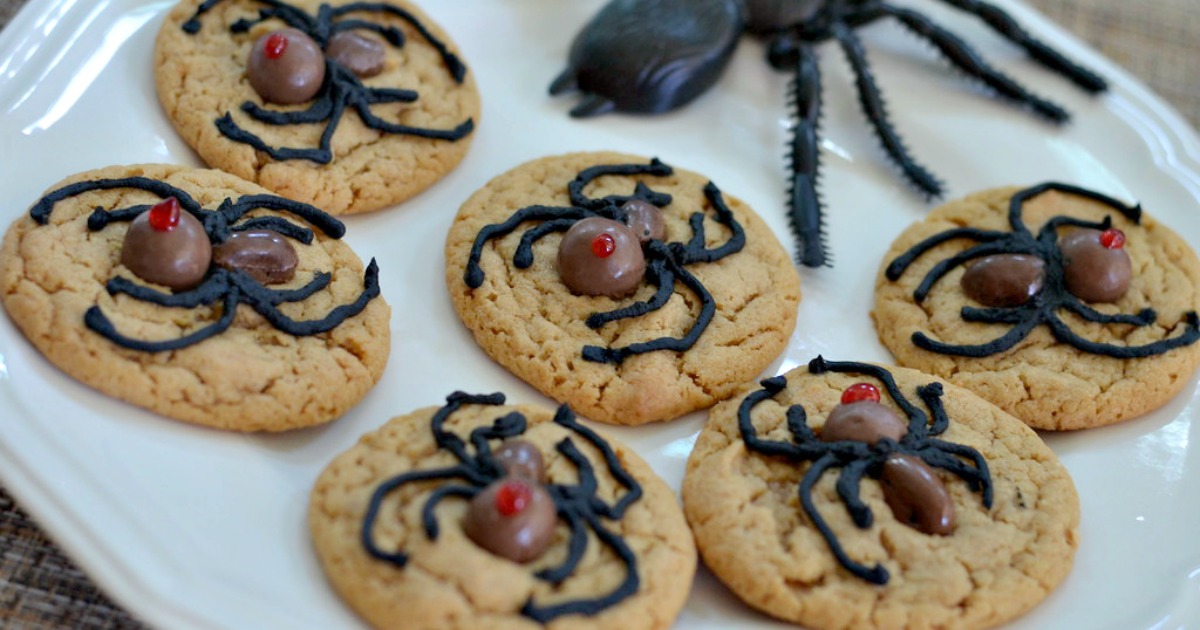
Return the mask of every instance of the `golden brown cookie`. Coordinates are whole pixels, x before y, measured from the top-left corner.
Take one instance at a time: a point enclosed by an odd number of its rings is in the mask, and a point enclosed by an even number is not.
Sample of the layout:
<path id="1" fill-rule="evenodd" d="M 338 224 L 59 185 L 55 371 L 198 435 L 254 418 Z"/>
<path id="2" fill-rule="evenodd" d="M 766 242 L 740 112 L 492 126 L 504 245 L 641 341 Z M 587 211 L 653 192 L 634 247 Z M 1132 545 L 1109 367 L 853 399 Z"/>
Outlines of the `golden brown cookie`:
<path id="1" fill-rule="evenodd" d="M 815 630 L 862 628 L 986 628 L 1011 620 L 1033 607 L 1062 581 L 1071 568 L 1078 542 L 1079 502 L 1071 477 L 1040 438 L 1024 424 L 968 391 L 910 369 L 818 360 L 746 390 L 714 407 L 689 459 L 682 489 L 685 512 L 706 565 L 738 596 L 755 608 Z"/>
<path id="2" fill-rule="evenodd" d="M 380 378 L 390 352 L 389 307 L 380 296 L 374 261 L 365 271 L 359 258 L 340 240 L 342 224 L 311 206 L 280 198 L 260 187 L 222 172 L 161 165 L 110 167 L 73 176 L 56 185 L 9 229 L 0 248 L 0 299 L 13 322 L 48 360 L 76 379 L 104 393 L 176 419 L 229 430 L 276 431 L 322 423 L 338 417 L 355 405 Z M 171 252 L 201 252 L 199 267 L 192 256 L 134 255 L 165 241 L 125 237 L 136 226 L 190 239 L 168 245 Z M 142 279 L 148 274 L 192 266 L 199 274 L 175 289 Z"/>
<path id="3" fill-rule="evenodd" d="M 181 137 L 211 166 L 255 182 L 282 195 L 313 204 L 335 215 L 386 208 L 421 192 L 455 167 L 464 157 L 481 111 L 474 80 L 445 32 L 406 0 L 352 4 L 351 0 L 298 0 L 266 3 L 259 0 L 209 0 L 184 0 L 169 13 L 157 37 L 154 72 L 160 101 Z M 288 25 L 309 35 L 317 62 L 324 61 L 323 79 L 306 79 L 322 87 L 314 96 L 293 104 L 266 102 L 248 75 L 251 51 L 259 39 Z M 330 42 L 336 34 L 363 37 L 382 60 L 361 77 L 350 69 L 360 67 L 357 61 L 335 62 Z M 298 40 L 282 50 L 302 50 Z M 317 10 L 324 4 L 333 7 L 326 15 Z M 287 82 L 304 83 L 289 73 Z M 271 120 L 286 115 L 287 121 Z"/>
<path id="4" fill-rule="evenodd" d="M 475 396 L 455 392 L 442 408 L 426 408 L 395 418 L 338 457 L 320 474 L 310 496 L 309 523 L 316 551 L 332 585 L 355 611 L 377 628 L 491 629 L 584 628 L 660 629 L 669 627 L 684 604 L 696 566 L 696 549 L 674 494 L 633 451 L 580 425 L 565 405 L 556 412 L 535 407 L 505 405 L 502 394 Z M 500 536 L 495 531 L 525 531 L 532 520 L 551 533 L 544 546 L 523 562 L 490 551 L 516 545 L 523 535 Z M 555 508 L 547 513 L 534 513 L 539 500 L 527 501 L 532 490 L 549 496 Z M 518 446 L 541 456 L 504 457 Z M 476 535 L 478 518 L 492 527 Z M 537 459 L 544 465 L 515 464 Z"/>
<path id="5" fill-rule="evenodd" d="M 743 202 L 722 193 L 703 176 L 644 158 L 613 153 L 578 153 L 535 160 L 496 177 L 461 206 L 446 242 L 446 284 L 456 310 L 481 347 L 497 362 L 538 389 L 595 421 L 631 425 L 669 419 L 714 404 L 767 367 L 784 347 L 794 327 L 800 295 L 798 275 L 774 234 Z M 644 261 L 644 273 L 633 280 L 631 293 L 590 295 L 566 284 L 559 270 L 560 243 L 604 221 L 618 238 L 591 254 L 609 235 L 593 235 L 570 255 L 602 264 L 628 256 Z M 662 218 L 663 234 L 641 246 L 618 226 L 630 213 L 623 209 L 634 198 Z M 590 270 L 576 260 L 566 267 L 583 283 L 598 281 L 601 290 L 610 289 L 609 280 L 625 283 L 627 272 Z"/>
<path id="6" fill-rule="evenodd" d="M 873 318 L 880 338 L 900 364 L 935 374 L 969 389 L 1038 429 L 1065 430 L 1101 426 L 1144 414 L 1164 404 L 1186 384 L 1200 362 L 1196 313 L 1200 306 L 1200 261 L 1179 236 L 1136 208 L 1086 190 L 1059 184 L 1048 184 L 1026 189 L 1008 188 L 985 191 L 942 206 L 901 234 L 887 253 L 877 280 Z M 983 263 L 989 255 L 1026 255 L 1025 274 L 1031 262 L 1041 267 L 1040 282 L 1023 284 L 1020 297 L 1003 297 L 1000 287 L 1022 272 L 991 273 L 1002 257 Z M 1068 251 L 1087 223 L 1098 241 L 1106 219 L 1123 234 L 1123 243 L 1104 254 L 1128 259 L 1103 263 L 1085 250 Z M 1119 275 L 1121 265 L 1128 265 L 1129 284 L 1119 298 L 1103 294 Z M 1097 257 L 1106 249 L 1096 244 Z"/>

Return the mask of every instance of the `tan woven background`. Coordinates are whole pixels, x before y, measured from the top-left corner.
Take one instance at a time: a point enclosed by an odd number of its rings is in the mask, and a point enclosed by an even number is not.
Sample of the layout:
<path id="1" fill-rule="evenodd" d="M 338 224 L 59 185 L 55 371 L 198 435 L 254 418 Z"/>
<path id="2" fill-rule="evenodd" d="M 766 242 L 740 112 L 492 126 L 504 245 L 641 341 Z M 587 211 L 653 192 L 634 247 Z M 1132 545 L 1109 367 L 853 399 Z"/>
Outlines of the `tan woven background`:
<path id="1" fill-rule="evenodd" d="M 1110 59 L 1127 69 L 1178 109 L 1196 127 L 1200 127 L 1200 73 L 1196 72 L 1200 56 L 1200 10 L 1196 0 L 1026 0 L 1027 2 L 1090 43 Z M 115 606 L 43 535 L 36 524 L 23 512 L 0 486 L 0 628 L 133 628 L 141 626 L 127 613 Z M 27 0 L 0 0 L 0 29 L 4 26 Z"/>

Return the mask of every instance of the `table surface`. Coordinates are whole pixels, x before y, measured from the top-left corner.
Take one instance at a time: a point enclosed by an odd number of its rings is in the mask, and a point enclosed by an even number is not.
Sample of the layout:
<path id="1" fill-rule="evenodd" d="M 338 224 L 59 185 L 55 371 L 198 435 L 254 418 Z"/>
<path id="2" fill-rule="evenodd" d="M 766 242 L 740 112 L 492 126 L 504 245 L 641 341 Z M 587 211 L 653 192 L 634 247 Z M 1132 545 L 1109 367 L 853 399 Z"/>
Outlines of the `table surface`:
<path id="1" fill-rule="evenodd" d="M 1194 11 L 1193 0 L 1156 0 L 1152 2 L 1129 2 L 1125 0 L 1025 0 L 1029 4 L 1084 39 L 1114 62 L 1124 67 L 1172 105 L 1195 127 L 1200 127 L 1200 82 L 1195 79 L 1193 64 L 1200 56 L 1200 13 Z M 64 627 L 85 629 L 142 627 L 134 617 L 108 600 L 72 562 L 66 558 L 0 485 L 0 626 L 16 628 Z M 1 30 L 28 0 L 0 0 L 0 26 Z"/>

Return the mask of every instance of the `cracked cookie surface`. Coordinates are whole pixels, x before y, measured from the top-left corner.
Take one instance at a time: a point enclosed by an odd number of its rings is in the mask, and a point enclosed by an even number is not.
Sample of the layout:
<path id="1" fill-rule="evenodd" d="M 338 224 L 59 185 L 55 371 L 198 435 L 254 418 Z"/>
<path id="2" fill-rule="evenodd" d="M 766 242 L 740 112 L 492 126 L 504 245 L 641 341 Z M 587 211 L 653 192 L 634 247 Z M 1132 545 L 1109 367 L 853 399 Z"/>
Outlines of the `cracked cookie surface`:
<path id="1" fill-rule="evenodd" d="M 255 182 L 283 196 L 309 203 L 335 215 L 372 211 L 399 203 L 426 189 L 458 165 L 465 156 L 474 134 L 452 141 L 385 133 L 367 127 L 351 107 L 347 107 L 332 137 L 332 161 L 326 165 L 303 159 L 277 160 L 247 144 L 232 141 L 219 131 L 214 121 L 228 113 L 238 126 L 257 135 L 271 147 L 318 147 L 326 123 L 274 126 L 252 120 L 240 107 L 247 101 L 274 111 L 306 110 L 310 103 L 293 106 L 264 105 L 247 78 L 246 63 L 256 38 L 285 24 L 276 18 L 252 27 L 247 33 L 230 33 L 230 26 L 242 18 L 254 19 L 266 4 L 253 0 L 225 0 L 200 17 L 201 30 L 192 36 L 180 27 L 194 15 L 202 0 L 185 0 L 172 9 L 159 31 L 155 51 L 155 79 L 159 101 L 178 132 L 208 165 Z M 372 112 L 391 123 L 434 129 L 453 129 L 469 119 L 479 124 L 480 102 L 472 72 L 468 70 L 461 84 L 454 82 L 437 50 L 407 22 L 393 16 L 371 13 L 368 19 L 383 26 L 399 28 L 406 38 L 403 47 L 386 46 L 385 68 L 379 75 L 362 80 L 367 87 L 416 90 L 420 96 L 416 102 L 371 105 Z M 404 9 L 418 17 L 423 25 L 455 54 L 459 51 L 441 28 L 406 0 L 388 0 L 386 4 Z M 315 16 L 321 4 L 341 6 L 354 0 L 295 0 L 289 3 Z M 352 12 L 346 19 L 363 17 Z"/>
<path id="2" fill-rule="evenodd" d="M 980 192 L 941 206 L 903 232 L 886 253 L 876 283 L 875 303 L 872 315 L 879 338 L 900 364 L 934 374 L 971 390 L 1037 429 L 1070 430 L 1101 426 L 1142 415 L 1160 407 L 1187 385 L 1200 362 L 1200 344 L 1193 344 L 1159 355 L 1135 359 L 1122 359 L 1088 353 L 1058 341 L 1045 325 L 1036 326 L 1025 339 L 1006 352 L 978 358 L 945 355 L 919 348 L 912 341 L 912 333 L 920 331 L 939 341 L 954 344 L 979 344 L 995 339 L 1012 329 L 1013 325 L 964 322 L 960 314 L 964 306 L 980 306 L 965 295 L 960 282 L 966 266 L 958 266 L 939 281 L 921 304 L 913 300 L 913 291 L 932 266 L 973 245 L 973 241 L 958 238 L 944 243 L 923 254 L 895 281 L 888 280 L 884 271 L 890 262 L 921 240 L 946 230 L 966 226 L 1008 232 L 1008 203 L 1019 188 L 1003 188 Z M 1113 304 L 1089 304 L 1103 313 L 1135 314 L 1149 307 L 1157 313 L 1157 323 L 1144 327 L 1086 322 L 1072 313 L 1061 312 L 1062 321 L 1080 337 L 1101 343 L 1136 346 L 1151 343 L 1182 331 L 1187 312 L 1200 310 L 1200 261 L 1182 238 L 1144 213 L 1138 226 L 1110 207 L 1078 196 L 1054 191 L 1040 194 L 1024 204 L 1024 223 L 1035 235 L 1046 220 L 1059 214 L 1098 222 L 1107 215 L 1126 235 L 1125 248 L 1132 260 L 1133 276 L 1129 291 Z"/>
<path id="3" fill-rule="evenodd" d="M 587 549 L 575 571 L 557 586 L 533 577 L 535 572 L 561 564 L 568 553 L 569 528 L 559 521 L 551 545 L 542 556 L 524 565 L 493 555 L 467 538 L 462 525 L 469 504 L 463 499 L 446 500 L 437 506 L 438 538 L 431 542 L 422 526 L 422 509 L 431 492 L 444 481 L 421 481 L 397 488 L 382 502 L 373 535 L 377 545 L 390 552 L 399 548 L 409 555 L 404 568 L 369 556 L 360 537 L 371 494 L 383 481 L 405 472 L 444 469 L 459 463 L 451 453 L 438 447 L 429 427 L 436 408 L 430 407 L 394 418 L 333 460 L 318 477 L 310 496 L 308 520 L 316 552 L 331 584 L 350 606 L 375 627 L 451 630 L 485 628 L 527 630 L 544 627 L 521 615 L 522 608 L 531 597 L 546 605 L 572 599 L 597 597 L 611 591 L 625 576 L 624 564 L 589 531 Z M 664 629 L 670 627 L 686 600 L 696 565 L 696 548 L 674 494 L 633 451 L 603 435 L 622 465 L 640 484 L 644 494 L 616 521 L 601 519 L 610 530 L 623 538 L 637 557 L 640 588 L 631 596 L 593 616 L 575 615 L 559 616 L 546 626 L 558 630 L 593 628 Z M 546 459 L 546 483 L 578 484 L 577 468 L 555 448 L 568 436 L 595 467 L 599 499 L 612 504 L 624 491 L 604 465 L 598 450 L 552 420 L 554 411 L 532 406 L 465 406 L 452 415 L 445 428 L 465 440 L 472 430 L 516 410 L 525 416 L 529 426 L 520 438 L 534 444 Z"/>
<path id="4" fill-rule="evenodd" d="M 674 418 L 710 406 L 768 367 L 784 348 L 794 328 L 800 296 L 800 279 L 787 254 L 768 226 L 744 204 L 723 190 L 724 199 L 747 235 L 744 249 L 714 262 L 688 265 L 687 270 L 712 293 L 716 306 L 713 320 L 690 349 L 657 351 L 627 357 L 620 364 L 592 362 L 580 355 L 584 346 L 624 346 L 665 336 L 680 337 L 692 327 L 701 308 L 693 292 L 678 285 L 664 308 L 592 329 L 585 323 L 589 315 L 648 300 L 656 289 L 645 280 L 632 296 L 619 299 L 574 294 L 561 280 L 555 263 L 562 232 L 552 233 L 534 243 L 532 266 L 518 270 L 512 259 L 526 225 L 501 238 L 485 242 L 479 260 L 484 282 L 472 290 L 463 279 L 474 240 L 486 225 L 502 223 L 521 208 L 533 205 L 570 206 L 567 185 L 586 168 L 599 165 L 648 164 L 649 158 L 613 153 L 572 153 L 530 161 L 493 179 L 463 204 L 446 239 L 446 285 L 457 313 L 485 352 L 495 361 L 553 399 L 567 404 L 587 419 L 629 426 Z M 665 242 L 686 243 L 692 235 L 688 222 L 692 213 L 703 212 L 706 239 L 710 247 L 729 239 L 729 230 L 713 220 L 713 209 L 704 194 L 707 177 L 675 167 L 672 176 L 603 176 L 584 189 L 589 198 L 631 194 L 638 182 L 674 197 L 662 210 L 666 225 Z"/>
<path id="5" fill-rule="evenodd" d="M 380 296 L 370 301 L 364 310 L 327 333 L 299 338 L 280 331 L 247 305 L 239 305 L 232 325 L 220 334 L 183 349 L 152 353 L 120 347 L 84 325 L 85 311 L 98 305 L 122 334 L 142 340 L 174 339 L 212 323 L 222 314 L 217 307 L 167 308 L 106 292 L 106 282 L 120 276 L 144 285 L 119 260 L 128 223 L 116 222 L 96 232 L 88 229 L 88 218 L 96 208 L 109 210 L 162 201 L 156 195 L 132 188 L 90 192 L 56 203 L 47 225 L 40 225 L 25 213 L 13 223 L 0 246 L 0 296 L 7 314 L 38 351 L 64 372 L 101 392 L 175 419 L 218 428 L 242 431 L 277 431 L 322 423 L 338 417 L 354 406 L 381 377 L 390 351 L 389 307 Z M 336 307 L 353 302 L 363 290 L 364 264 L 346 244 L 316 231 L 312 244 L 293 243 L 299 258 L 295 278 L 279 289 L 302 285 L 319 272 L 332 273 L 331 285 L 305 301 L 281 305 L 279 309 L 294 320 L 320 319 Z M 262 188 L 222 172 L 161 165 L 108 167 L 73 176 L 52 187 L 52 191 L 70 183 L 109 178 L 143 177 L 163 181 L 192 195 L 205 208 L 216 208 L 224 199 L 269 192 Z M 267 210 L 254 210 L 249 216 L 273 215 Z M 302 225 L 303 221 L 289 214 L 288 219 Z"/>
<path id="6" fill-rule="evenodd" d="M 951 423 L 938 439 L 975 448 L 986 459 L 994 486 L 992 508 L 984 508 L 979 492 L 951 473 L 937 469 L 955 506 L 957 522 L 954 532 L 946 536 L 925 534 L 896 519 L 884 498 L 880 483 L 868 475 L 860 484 L 861 498 L 874 513 L 874 523 L 862 530 L 855 525 L 837 490 L 838 468 L 825 471 L 811 492 L 815 506 L 855 563 L 880 564 L 891 574 L 887 584 L 877 586 L 857 577 L 840 565 L 801 507 L 798 488 L 809 464 L 748 450 L 739 429 L 737 414 L 742 398 L 759 388 L 756 384 L 713 408 L 690 456 L 682 489 L 685 512 L 706 565 L 745 602 L 774 616 L 814 629 L 889 628 L 988 628 L 1013 619 L 1036 605 L 1067 576 L 1078 544 L 1079 499 L 1069 474 L 1042 440 L 1024 424 L 966 390 L 946 383 L 942 401 Z M 784 411 L 789 405 L 802 404 L 810 427 L 819 430 L 849 385 L 865 381 L 883 388 L 879 382 L 855 373 L 810 374 L 803 366 L 786 374 L 787 388 L 754 409 L 751 418 L 760 438 L 791 442 Z M 940 380 L 907 368 L 889 368 L 902 394 L 923 409 L 916 388 Z M 897 408 L 885 395 L 883 403 Z"/>

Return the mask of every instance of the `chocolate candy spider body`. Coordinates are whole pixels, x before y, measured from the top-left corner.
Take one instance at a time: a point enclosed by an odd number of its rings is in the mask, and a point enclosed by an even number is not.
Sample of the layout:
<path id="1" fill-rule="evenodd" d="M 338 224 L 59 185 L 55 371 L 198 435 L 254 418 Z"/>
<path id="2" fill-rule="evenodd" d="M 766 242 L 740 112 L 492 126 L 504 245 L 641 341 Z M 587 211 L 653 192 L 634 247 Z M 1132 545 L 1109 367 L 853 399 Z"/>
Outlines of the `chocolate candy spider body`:
<path id="1" fill-rule="evenodd" d="M 554 584 L 562 583 L 570 578 L 587 551 L 590 532 L 598 542 L 619 558 L 625 567 L 623 579 L 611 592 L 595 598 L 570 600 L 543 606 L 530 599 L 520 611 L 523 615 L 543 625 L 563 615 L 592 615 L 618 603 L 636 592 L 640 584 L 636 556 L 622 537 L 611 530 L 605 521 L 620 521 L 630 506 L 641 499 L 641 485 L 625 470 L 613 448 L 596 433 L 578 423 L 571 409 L 564 405 L 557 410 L 553 422 L 574 434 L 557 442 L 556 451 L 577 470 L 578 483 L 548 483 L 543 486 L 552 499 L 558 518 L 570 528 L 566 558 L 561 564 L 543 569 L 534 574 L 537 579 Z M 505 401 L 503 394 L 473 395 L 457 392 L 447 397 L 447 404 L 436 412 L 430 424 L 437 447 L 452 454 L 457 461 L 454 466 L 407 472 L 386 480 L 375 489 L 370 500 L 361 531 L 362 545 L 372 557 L 404 568 L 410 557 L 402 550 L 384 550 L 376 544 L 374 534 L 383 502 L 391 493 L 408 484 L 435 481 L 445 482 L 430 491 L 422 509 L 422 527 L 429 540 L 438 540 L 440 528 L 435 511 L 440 502 L 450 497 L 472 499 L 508 474 L 492 449 L 491 440 L 511 440 L 524 434 L 528 425 L 525 416 L 515 411 L 499 417 L 490 425 L 474 428 L 466 441 L 444 427 L 454 413 L 466 405 L 502 405 Z M 598 484 L 595 467 L 573 442 L 576 436 L 598 451 L 608 472 L 623 490 L 611 505 L 597 496 Z"/>
<path id="2" fill-rule="evenodd" d="M 808 425 L 804 407 L 796 403 L 786 410 L 786 425 L 791 437 L 790 441 L 771 440 L 760 437 L 753 423 L 752 414 L 756 406 L 774 397 L 787 387 L 787 379 L 781 376 L 761 381 L 762 389 L 750 393 L 738 407 L 738 421 L 741 437 L 749 451 L 799 462 L 809 462 L 798 489 L 801 506 L 840 564 L 856 576 L 874 584 L 886 584 L 891 576 L 881 564 L 869 567 L 853 560 L 846 552 L 813 501 L 813 488 L 828 470 L 841 468 L 837 483 L 838 494 L 858 528 L 869 528 L 874 520 L 873 511 L 859 497 L 859 487 L 864 476 L 881 477 L 886 487 L 891 459 L 922 462 L 930 467 L 946 470 L 965 481 L 973 491 L 979 492 L 983 507 L 990 509 L 993 499 L 993 486 L 987 463 L 979 452 L 968 446 L 948 442 L 938 438 L 949 426 L 950 421 L 941 403 L 942 387 L 938 382 L 917 388 L 917 394 L 931 413 L 926 414 L 904 396 L 887 370 L 871 364 L 827 361 L 818 356 L 807 366 L 811 374 L 830 372 L 862 374 L 877 379 L 907 419 L 907 428 L 898 440 L 886 436 L 871 443 L 855 439 L 824 439 Z M 897 513 L 897 519 L 904 521 L 908 515 Z M 830 428 L 831 415 L 825 427 Z"/>
<path id="3" fill-rule="evenodd" d="M 238 125 L 228 113 L 214 121 L 220 132 L 231 140 L 249 145 L 276 160 L 304 159 L 321 164 L 332 162 L 332 139 L 347 109 L 355 111 L 366 127 L 387 134 L 397 134 L 444 141 L 458 141 L 474 131 L 474 120 L 468 119 L 451 129 L 435 129 L 412 126 L 386 120 L 373 112 L 373 106 L 392 103 L 413 103 L 421 97 L 415 90 L 366 86 L 356 71 L 337 59 L 348 60 L 331 47 L 340 35 L 362 31 L 380 36 L 395 48 L 406 45 L 406 37 L 400 29 L 370 21 L 364 16 L 377 15 L 399 18 L 414 28 L 440 55 L 446 70 L 456 83 L 462 83 L 467 72 L 463 63 L 412 14 L 402 8 L 382 2 L 355 2 L 335 7 L 323 3 L 315 16 L 279 0 L 255 0 L 265 6 L 256 19 L 241 19 L 228 27 L 233 34 L 245 33 L 258 24 L 275 18 L 309 37 L 326 53 L 324 80 L 307 109 L 291 110 L 269 109 L 251 101 L 244 102 L 240 107 L 250 118 L 265 125 L 280 126 L 325 123 L 317 148 L 271 147 L 260 137 Z M 200 17 L 225 0 L 206 0 L 182 27 L 185 32 L 196 34 L 201 28 Z"/>
<path id="4" fill-rule="evenodd" d="M 255 270 L 213 265 L 198 281 L 197 285 L 186 290 L 164 292 L 124 277 L 114 277 L 106 283 L 109 294 L 124 294 L 134 299 L 169 308 L 189 309 L 219 305 L 221 315 L 216 321 L 178 338 L 159 341 L 142 340 L 122 335 L 98 306 L 89 307 L 84 316 L 86 326 L 119 346 L 147 352 L 161 352 L 182 349 L 219 334 L 232 326 L 240 303 L 248 305 L 279 330 L 295 336 L 309 336 L 329 331 L 360 312 L 380 293 L 377 264 L 372 259 L 365 272 L 363 289 L 354 302 L 336 307 L 321 319 L 296 321 L 279 311 L 280 304 L 302 302 L 328 287 L 333 279 L 330 273 L 320 272 L 301 287 L 289 289 L 271 289 L 264 286 Z M 180 209 L 195 218 L 203 227 L 203 234 L 215 248 L 227 242 L 235 235 L 270 233 L 305 244 L 312 243 L 314 231 L 280 216 L 246 216 L 258 208 L 295 215 L 330 237 L 339 238 L 345 233 L 343 223 L 312 206 L 269 194 L 243 196 L 235 201 L 226 198 L 216 210 L 207 210 L 185 191 L 164 182 L 144 177 L 87 181 L 71 184 L 47 194 L 30 210 L 30 216 L 41 225 L 47 224 L 56 202 L 93 191 L 135 188 L 164 198 L 176 200 Z M 148 204 L 109 211 L 97 207 L 88 220 L 88 229 L 98 231 L 115 222 L 131 222 L 153 210 Z"/>
<path id="5" fill-rule="evenodd" d="M 963 40 L 916 11 L 880 0 L 743 0 L 705 0 L 701 2 L 662 0 L 611 0 L 576 37 L 567 69 L 550 86 L 553 95 L 577 88 L 584 93 L 584 101 L 570 112 L 579 118 L 611 111 L 657 112 L 682 105 L 713 84 L 734 51 L 738 33 L 744 30 L 768 38 L 768 60 L 774 68 L 791 73 L 790 108 L 794 124 L 787 160 L 789 169 L 788 217 L 797 242 L 797 261 L 813 268 L 831 263 L 824 241 L 822 206 L 817 190 L 820 164 L 818 126 L 821 113 L 821 77 L 815 46 L 827 40 L 838 41 L 854 72 L 860 105 L 887 154 L 900 168 L 905 178 L 929 198 L 942 196 L 942 183 L 912 157 L 891 122 L 856 29 L 888 17 L 929 43 L 957 69 L 979 82 L 997 96 L 1057 124 L 1070 118 L 1065 109 L 1032 93 L 988 63 Z M 941 0 L 947 4 L 978 17 L 1005 38 L 1024 49 L 1036 62 L 1063 76 L 1091 94 L 1107 90 L 1107 82 L 1031 36 L 1000 8 L 979 0 Z M 615 57 L 620 63 L 606 64 Z"/>
<path id="6" fill-rule="evenodd" d="M 687 333 L 678 338 L 664 337 L 616 348 L 585 346 L 582 351 L 583 358 L 590 361 L 618 364 L 629 356 L 662 350 L 681 351 L 690 348 L 709 325 L 716 311 L 716 303 L 711 294 L 688 268 L 692 265 L 713 262 L 740 251 L 745 245 L 745 233 L 715 185 L 709 183 L 703 191 L 715 214 L 714 220 L 728 229 L 729 235 L 726 241 L 714 247 L 706 246 L 705 213 L 697 212 L 690 216 L 691 238 L 686 242 L 668 242 L 652 237 L 642 245 L 645 256 L 645 281 L 657 288 L 655 294 L 646 300 L 608 312 L 592 313 L 585 322 L 589 328 L 597 329 L 616 320 L 640 317 L 664 307 L 675 292 L 677 282 L 696 295 L 700 305 L 696 320 Z M 597 199 L 587 198 L 582 190 L 596 178 L 608 175 L 647 175 L 665 177 L 672 173 L 671 167 L 654 158 L 649 164 L 603 165 L 585 169 L 568 186 L 572 206 L 531 206 L 520 209 L 504 222 L 484 227 L 477 236 L 470 252 L 463 282 L 473 289 L 482 285 L 485 275 L 479 263 L 485 243 L 511 233 L 527 222 L 538 222 L 523 233 L 520 243 L 513 255 L 513 265 L 523 270 L 533 264 L 533 246 L 539 239 L 556 232 L 565 232 L 582 220 L 597 217 L 623 223 L 628 222 L 630 202 L 642 202 L 661 208 L 671 203 L 672 196 L 655 191 L 640 182 L 631 195 L 611 195 Z"/>
<path id="7" fill-rule="evenodd" d="M 1019 191 L 1010 200 L 1008 220 L 1011 230 L 1007 232 L 966 227 L 949 229 L 925 239 L 891 262 L 885 272 L 887 279 L 895 281 L 920 257 L 936 246 L 955 239 L 968 239 L 979 243 L 933 265 L 913 292 L 913 299 L 918 303 L 924 301 L 936 283 L 954 268 L 989 256 L 1017 255 L 1040 259 L 1044 267 L 1043 282 L 1028 300 L 1008 306 L 991 305 L 986 308 L 963 306 L 960 317 L 967 322 L 1012 324 L 1007 333 L 987 343 L 972 345 L 957 345 L 934 340 L 918 330 L 912 337 L 914 345 L 929 351 L 950 355 L 976 357 L 998 354 L 1016 346 L 1036 327 L 1046 325 L 1056 340 L 1088 353 L 1123 359 L 1153 356 L 1200 341 L 1200 319 L 1194 311 L 1185 313 L 1181 333 L 1144 345 L 1117 345 L 1089 340 L 1072 331 L 1060 315 L 1061 311 L 1070 312 L 1088 322 L 1110 325 L 1152 326 L 1158 317 L 1153 309 L 1147 308 L 1136 314 L 1107 314 L 1099 312 L 1069 289 L 1068 261 L 1062 250 L 1060 228 L 1079 228 L 1107 231 L 1111 226 L 1110 216 L 1098 223 L 1057 215 L 1047 221 L 1035 235 L 1024 223 L 1021 210 L 1027 201 L 1047 191 L 1056 191 L 1081 196 L 1108 206 L 1136 224 L 1141 218 L 1141 206 L 1128 206 L 1115 199 L 1079 187 L 1050 182 Z"/>

